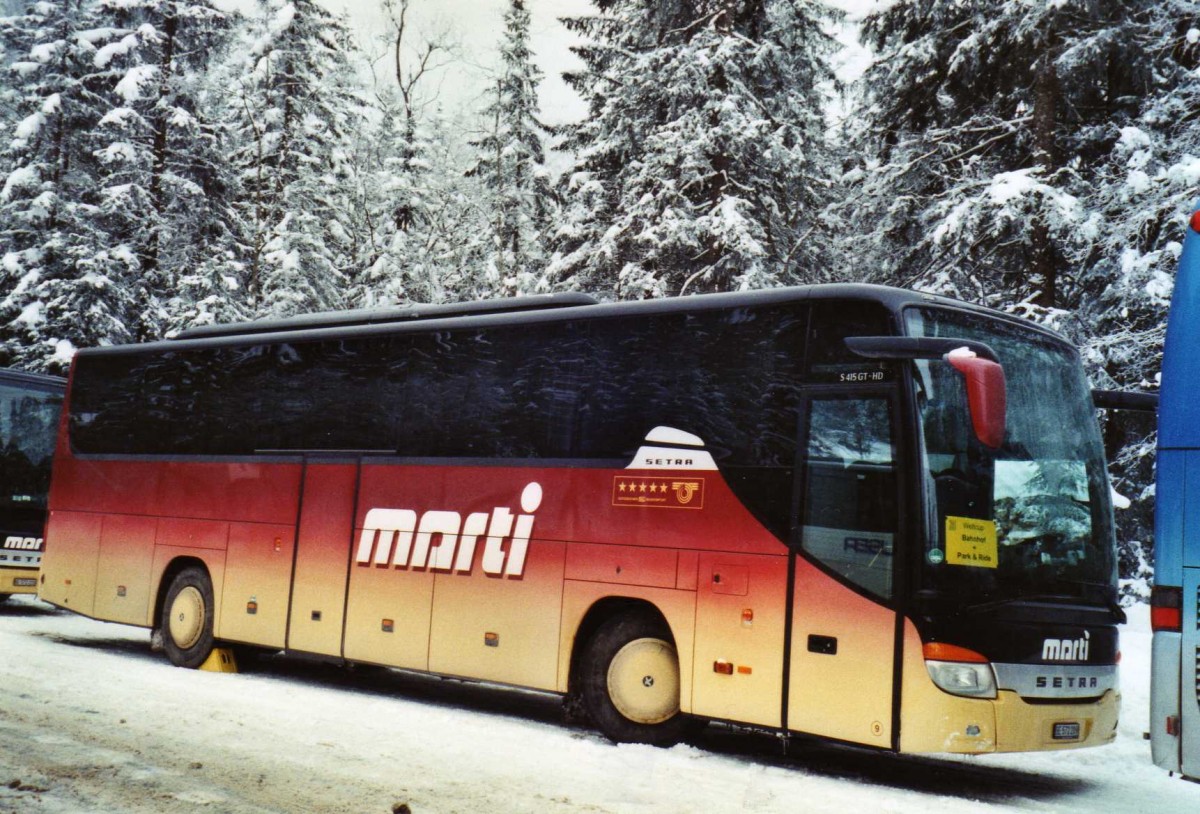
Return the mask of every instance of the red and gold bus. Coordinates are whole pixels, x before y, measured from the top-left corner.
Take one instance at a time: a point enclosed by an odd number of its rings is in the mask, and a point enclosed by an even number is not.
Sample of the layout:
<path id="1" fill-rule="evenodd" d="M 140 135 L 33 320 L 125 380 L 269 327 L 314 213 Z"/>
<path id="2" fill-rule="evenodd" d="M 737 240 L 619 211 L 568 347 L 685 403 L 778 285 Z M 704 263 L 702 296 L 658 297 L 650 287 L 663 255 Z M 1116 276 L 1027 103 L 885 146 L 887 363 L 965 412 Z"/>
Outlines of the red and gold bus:
<path id="1" fill-rule="evenodd" d="M 898 751 L 975 753 L 1091 746 L 1113 740 L 1118 710 L 1115 556 L 1108 480 L 1092 404 L 1078 356 L 1061 337 L 1018 319 L 961 303 L 884 287 L 838 285 L 612 304 L 576 295 L 346 313 L 197 329 L 155 344 L 82 350 L 74 361 L 53 476 L 41 598 L 86 616 L 152 628 L 175 665 L 197 667 L 225 642 L 557 692 L 581 704 L 597 728 L 616 741 L 673 743 L 692 721 L 717 720 Z"/>

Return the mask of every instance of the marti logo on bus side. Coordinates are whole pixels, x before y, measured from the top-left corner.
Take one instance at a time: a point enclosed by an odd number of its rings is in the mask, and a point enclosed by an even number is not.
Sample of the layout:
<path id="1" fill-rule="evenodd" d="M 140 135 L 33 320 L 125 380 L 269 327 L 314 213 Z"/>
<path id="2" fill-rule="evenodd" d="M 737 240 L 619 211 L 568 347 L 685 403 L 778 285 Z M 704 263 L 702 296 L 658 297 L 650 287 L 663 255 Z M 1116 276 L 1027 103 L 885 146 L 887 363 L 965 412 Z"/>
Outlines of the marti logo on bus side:
<path id="1" fill-rule="evenodd" d="M 536 481 L 525 486 L 520 499 L 523 514 L 513 515 L 508 507 L 497 507 L 488 512 L 471 513 L 465 519 L 456 511 L 430 510 L 420 516 L 412 509 L 375 508 L 367 512 L 356 555 L 358 565 L 385 567 L 440 570 L 461 573 L 471 573 L 479 539 L 485 539 L 481 567 L 485 574 L 515 578 L 522 576 L 535 513 L 542 503 L 543 489 Z M 506 539 L 511 540 L 506 553 L 503 544 Z"/>

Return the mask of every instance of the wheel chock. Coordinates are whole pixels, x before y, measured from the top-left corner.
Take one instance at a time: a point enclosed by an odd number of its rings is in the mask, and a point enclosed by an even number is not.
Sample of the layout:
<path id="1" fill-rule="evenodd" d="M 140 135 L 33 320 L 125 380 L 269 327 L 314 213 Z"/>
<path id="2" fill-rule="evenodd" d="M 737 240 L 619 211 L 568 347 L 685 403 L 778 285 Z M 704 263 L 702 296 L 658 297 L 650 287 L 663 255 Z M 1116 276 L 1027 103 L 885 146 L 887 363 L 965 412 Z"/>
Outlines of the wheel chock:
<path id="1" fill-rule="evenodd" d="M 222 673 L 238 673 L 235 656 L 232 649 L 226 648 L 214 648 L 210 655 L 199 667 L 200 670 Z"/>

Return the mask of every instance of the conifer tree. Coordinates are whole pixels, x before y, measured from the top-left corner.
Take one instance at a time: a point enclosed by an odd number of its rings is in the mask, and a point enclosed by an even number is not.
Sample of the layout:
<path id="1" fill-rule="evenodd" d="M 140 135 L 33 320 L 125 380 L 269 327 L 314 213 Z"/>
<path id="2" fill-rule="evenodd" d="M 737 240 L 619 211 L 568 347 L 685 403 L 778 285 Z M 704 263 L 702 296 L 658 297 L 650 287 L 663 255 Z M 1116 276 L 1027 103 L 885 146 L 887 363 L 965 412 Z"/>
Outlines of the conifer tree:
<path id="1" fill-rule="evenodd" d="M 831 42 L 820 26 L 833 15 L 822 3 L 805 0 L 677 0 L 648 4 L 623 0 L 596 0 L 598 14 L 565 22 L 589 41 L 576 49 L 585 70 L 566 77 L 590 106 L 588 119 L 571 129 L 563 145 L 576 156 L 563 184 L 564 211 L 557 237 L 559 255 L 549 268 L 555 286 L 595 290 L 626 299 L 708 291 L 754 288 L 820 277 L 824 271 L 821 216 L 832 174 L 830 151 L 826 142 L 821 87 L 831 80 L 828 64 Z"/>
<path id="2" fill-rule="evenodd" d="M 136 276 L 132 279 L 137 322 L 131 326 L 137 340 L 159 339 L 175 312 L 191 308 L 179 300 L 181 275 L 192 273 L 228 242 L 229 214 L 220 172 L 219 132 L 205 109 L 201 79 L 230 34 L 230 18 L 205 0 L 100 0 L 98 8 L 111 27 L 109 41 L 98 50 L 93 63 L 108 76 L 110 108 L 99 121 L 99 131 L 109 142 L 99 153 L 98 181 L 104 193 L 99 215 L 111 245 L 124 247 L 136 260 Z"/>
<path id="3" fill-rule="evenodd" d="M 1078 307 L 1080 292 L 1073 270 L 1085 256 L 1093 224 L 1085 200 L 1095 164 L 1111 140 L 1111 125 L 1136 114 L 1136 97 L 1146 89 L 1150 73 L 1147 58 L 1127 35 L 1134 5 L 1114 0 L 1033 0 L 1017 3 L 995 0 L 903 0 L 866 19 L 863 35 L 880 56 L 864 77 L 863 102 L 852 119 L 858 125 L 852 153 L 865 159 L 853 175 L 861 194 L 850 201 L 860 228 L 876 238 L 871 267 L 876 278 L 915 285 L 990 304 L 1018 303 L 1023 312 L 1061 327 L 1063 312 Z"/>
<path id="4" fill-rule="evenodd" d="M 881 57 L 866 75 L 853 153 L 865 157 L 850 175 L 858 194 L 848 200 L 865 240 L 856 242 L 876 280 L 920 287 L 1010 310 L 1059 328 L 1082 347 L 1095 385 L 1132 387 L 1153 381 L 1173 266 L 1169 235 L 1178 235 L 1182 214 L 1168 201 L 1170 185 L 1188 174 L 1171 168 L 1187 117 L 1164 113 L 1167 99 L 1189 84 L 1178 64 L 1189 3 L 1101 0 L 1033 0 L 1017 3 L 994 0 L 903 0 L 868 18 L 863 33 Z M 1122 554 L 1126 574 L 1150 526 L 1146 498 L 1150 484 L 1148 428 L 1134 415 L 1108 415 L 1104 432 L 1117 486 L 1133 498 L 1132 509 L 1117 513 L 1123 541 L 1135 543 Z M 1181 128 L 1165 139 L 1157 126 L 1171 116 Z"/>
<path id="5" fill-rule="evenodd" d="M 1100 387 L 1127 390 L 1154 390 L 1158 384 L 1167 313 L 1184 232 L 1197 198 L 1196 180 L 1200 177 L 1200 130 L 1193 117 L 1200 100 L 1200 11 L 1191 0 L 1170 0 L 1142 5 L 1125 34 L 1153 63 L 1153 82 L 1140 98 L 1137 118 L 1112 122 L 1106 133 L 1109 150 L 1097 167 L 1088 201 L 1098 223 L 1079 277 L 1085 294 L 1077 319 L 1093 381 Z M 1102 424 L 1114 487 L 1130 504 L 1117 513 L 1122 576 L 1146 577 L 1153 562 L 1155 416 L 1113 410 L 1105 416 Z M 1144 585 L 1145 580 L 1132 579 L 1130 585 Z"/>
<path id="6" fill-rule="evenodd" d="M 109 33 L 91 0 L 70 0 L 60 3 L 30 3 L 25 14 L 0 21 L 0 32 L 11 60 L 6 73 L 19 99 L 12 128 L 4 142 L 4 179 L 0 194 L 0 365 L 64 371 L 74 348 L 129 340 L 133 305 L 129 292 L 129 277 L 137 267 L 136 258 L 119 246 L 110 246 L 97 217 L 105 200 L 98 182 L 98 154 L 106 145 L 97 128 L 107 109 L 108 79 L 94 61 Z"/>
<path id="7" fill-rule="evenodd" d="M 412 0 L 381 0 L 388 26 L 382 38 L 387 47 L 387 76 L 378 95 L 378 107 L 382 114 L 377 151 L 381 160 L 374 184 L 383 196 L 380 215 L 377 219 L 380 250 L 363 277 L 370 302 L 440 302 L 452 295 L 442 277 L 463 253 L 461 244 L 470 242 L 478 229 L 462 226 L 459 216 L 465 205 L 457 178 L 462 172 L 461 157 L 450 158 L 458 145 L 452 144 L 431 81 L 457 49 L 449 29 L 420 32 L 414 25 L 410 15 Z M 455 234 L 445 230 L 463 227 Z"/>
<path id="8" fill-rule="evenodd" d="M 227 272 L 240 278 L 252 313 L 276 317 L 342 306 L 345 278 L 344 231 L 338 217 L 345 211 L 348 182 L 344 167 L 345 147 L 358 126 L 358 102 L 347 79 L 353 74 L 348 65 L 349 36 L 343 19 L 335 18 L 312 0 L 263 0 L 253 36 L 244 45 L 245 61 L 229 70 L 234 86 L 227 113 L 233 133 L 233 156 L 240 199 L 237 208 L 241 260 Z"/>
<path id="9" fill-rule="evenodd" d="M 547 174 L 542 137 L 548 131 L 539 119 L 537 88 L 542 79 L 530 49 L 530 16 L 523 0 L 510 0 L 501 50 L 502 71 L 492 92 L 492 101 L 483 112 L 485 135 L 472 143 L 479 153 L 467 175 L 477 176 L 486 190 L 489 240 L 482 259 L 489 276 L 494 279 L 494 293 L 505 295 L 536 292 L 545 258 L 542 243 L 551 209 L 551 192 Z"/>

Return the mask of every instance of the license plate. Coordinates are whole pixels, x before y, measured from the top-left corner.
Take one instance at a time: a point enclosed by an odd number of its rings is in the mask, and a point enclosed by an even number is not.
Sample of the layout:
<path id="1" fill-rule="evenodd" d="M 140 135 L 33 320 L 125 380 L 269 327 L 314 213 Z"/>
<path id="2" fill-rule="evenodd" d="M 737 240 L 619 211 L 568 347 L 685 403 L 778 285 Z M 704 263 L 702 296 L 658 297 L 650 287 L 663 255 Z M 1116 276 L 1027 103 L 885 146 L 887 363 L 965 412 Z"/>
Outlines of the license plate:
<path id="1" fill-rule="evenodd" d="M 1080 723 L 1054 723 L 1052 736 L 1054 740 L 1078 740 L 1080 736 Z"/>
<path id="2" fill-rule="evenodd" d="M 36 578 L 15 578 L 12 584 L 16 587 L 36 587 L 37 582 Z"/>

